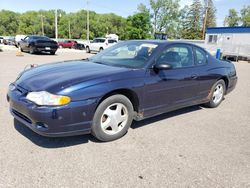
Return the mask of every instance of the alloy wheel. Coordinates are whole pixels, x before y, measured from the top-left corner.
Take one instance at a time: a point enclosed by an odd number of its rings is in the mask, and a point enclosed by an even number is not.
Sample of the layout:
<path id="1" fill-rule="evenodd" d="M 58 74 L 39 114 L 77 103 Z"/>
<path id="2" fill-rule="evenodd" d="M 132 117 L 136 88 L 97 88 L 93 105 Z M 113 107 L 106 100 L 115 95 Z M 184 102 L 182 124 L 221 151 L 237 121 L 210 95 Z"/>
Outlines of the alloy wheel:
<path id="1" fill-rule="evenodd" d="M 222 100 L 224 92 L 224 88 L 222 84 L 218 84 L 215 88 L 213 95 L 213 102 L 216 104 L 220 103 L 221 99 Z"/>

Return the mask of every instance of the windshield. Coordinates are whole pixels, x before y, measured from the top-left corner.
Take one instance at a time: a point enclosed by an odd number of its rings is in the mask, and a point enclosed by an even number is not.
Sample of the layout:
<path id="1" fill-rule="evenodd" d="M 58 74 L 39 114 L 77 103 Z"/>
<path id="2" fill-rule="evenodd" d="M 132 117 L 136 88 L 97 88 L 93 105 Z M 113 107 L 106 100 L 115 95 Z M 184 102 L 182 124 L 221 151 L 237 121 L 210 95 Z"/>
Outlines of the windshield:
<path id="1" fill-rule="evenodd" d="M 106 65 L 122 67 L 131 68 L 140 68 L 144 66 L 145 66 L 152 54 L 158 46 L 157 44 L 148 42 L 138 41 L 128 41 L 130 42 L 125 42 L 119 43 L 90 58 L 90 60 L 96 63 L 106 64 Z"/>

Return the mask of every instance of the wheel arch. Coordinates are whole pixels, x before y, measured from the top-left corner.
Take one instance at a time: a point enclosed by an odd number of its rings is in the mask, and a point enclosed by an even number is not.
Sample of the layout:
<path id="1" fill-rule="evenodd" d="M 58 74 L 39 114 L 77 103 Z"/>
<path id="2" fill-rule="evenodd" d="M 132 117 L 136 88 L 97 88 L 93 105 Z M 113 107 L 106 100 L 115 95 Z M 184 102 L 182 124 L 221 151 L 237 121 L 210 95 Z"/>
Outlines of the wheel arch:
<path id="1" fill-rule="evenodd" d="M 118 89 L 111 91 L 107 93 L 99 100 L 97 105 L 96 108 L 100 105 L 100 103 L 106 99 L 107 98 L 113 95 L 120 94 L 126 96 L 131 102 L 133 106 L 134 110 L 134 111 L 139 112 L 139 99 L 138 95 L 134 91 L 130 89 L 125 89 L 126 88 L 122 89 Z"/>
<path id="2" fill-rule="evenodd" d="M 218 80 L 223 80 L 224 81 L 226 86 L 226 91 L 228 89 L 229 83 L 229 79 L 225 76 L 222 77 Z"/>

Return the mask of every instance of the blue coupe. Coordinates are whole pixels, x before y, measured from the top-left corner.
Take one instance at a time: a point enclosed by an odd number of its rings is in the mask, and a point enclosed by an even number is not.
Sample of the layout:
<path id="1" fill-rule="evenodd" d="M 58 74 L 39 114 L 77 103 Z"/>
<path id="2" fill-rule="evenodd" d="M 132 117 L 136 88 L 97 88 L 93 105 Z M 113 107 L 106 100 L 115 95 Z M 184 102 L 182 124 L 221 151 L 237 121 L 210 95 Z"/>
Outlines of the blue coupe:
<path id="1" fill-rule="evenodd" d="M 205 50 L 193 44 L 179 42 L 149 41 L 128 41 L 119 43 L 88 59 L 71 61 L 42 65 L 22 72 L 14 82 L 10 84 L 7 96 L 10 106 L 10 112 L 15 118 L 40 135 L 55 137 L 68 136 L 91 133 L 98 139 L 102 141 L 109 141 L 117 139 L 125 135 L 134 120 L 140 120 L 189 106 L 201 104 L 211 108 L 217 107 L 223 100 L 225 95 L 234 89 L 237 82 L 236 70 L 233 64 L 227 61 L 217 60 Z"/>

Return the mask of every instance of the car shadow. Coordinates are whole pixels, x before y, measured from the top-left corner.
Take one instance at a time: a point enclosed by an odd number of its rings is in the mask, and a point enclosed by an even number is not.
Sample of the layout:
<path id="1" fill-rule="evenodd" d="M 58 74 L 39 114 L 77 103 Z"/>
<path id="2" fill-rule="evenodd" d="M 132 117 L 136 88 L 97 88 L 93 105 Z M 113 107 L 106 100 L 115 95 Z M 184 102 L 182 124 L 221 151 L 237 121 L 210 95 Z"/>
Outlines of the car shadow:
<path id="1" fill-rule="evenodd" d="M 87 135 L 74 136 L 70 137 L 61 137 L 57 138 L 47 137 L 42 136 L 35 133 L 20 122 L 18 120 L 14 119 L 14 126 L 17 131 L 22 135 L 27 138 L 32 142 L 37 145 L 41 147 L 50 149 L 51 148 L 58 148 L 69 147 L 77 145 L 84 144 L 88 143 L 89 141 L 99 143 L 103 143 L 98 140 L 94 138 L 91 134 Z M 165 119 L 174 117 L 183 114 L 185 114 L 202 109 L 202 107 L 197 105 L 197 106 L 188 107 L 186 108 L 167 113 L 162 114 L 157 116 L 140 121 L 134 121 L 134 122 L 131 126 L 132 129 L 136 129 L 156 122 Z"/>
<path id="2" fill-rule="evenodd" d="M 22 135 L 27 138 L 32 142 L 37 145 L 44 148 L 56 148 L 69 147 L 73 146 L 87 143 L 90 141 L 99 143 L 99 141 L 89 134 L 90 135 L 83 135 L 67 137 L 55 137 L 57 138 L 51 137 L 46 137 L 39 135 L 31 130 L 23 124 L 14 118 L 14 128 Z"/>
<path id="3" fill-rule="evenodd" d="M 167 119 L 184 114 L 190 113 L 194 111 L 202 110 L 203 109 L 202 106 L 198 105 L 194 106 L 188 107 L 185 108 L 170 112 L 166 113 L 150 118 L 140 121 L 135 121 L 130 128 L 135 129 L 151 124 L 162 120 Z"/>

